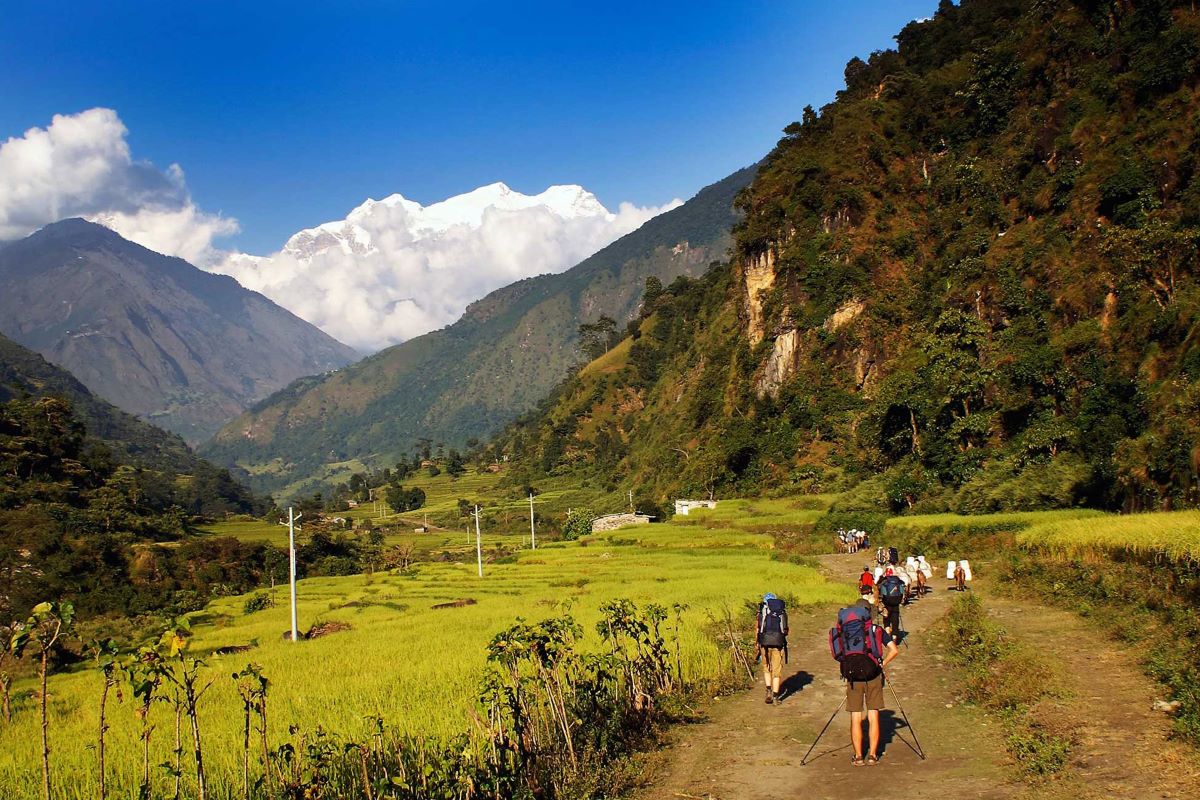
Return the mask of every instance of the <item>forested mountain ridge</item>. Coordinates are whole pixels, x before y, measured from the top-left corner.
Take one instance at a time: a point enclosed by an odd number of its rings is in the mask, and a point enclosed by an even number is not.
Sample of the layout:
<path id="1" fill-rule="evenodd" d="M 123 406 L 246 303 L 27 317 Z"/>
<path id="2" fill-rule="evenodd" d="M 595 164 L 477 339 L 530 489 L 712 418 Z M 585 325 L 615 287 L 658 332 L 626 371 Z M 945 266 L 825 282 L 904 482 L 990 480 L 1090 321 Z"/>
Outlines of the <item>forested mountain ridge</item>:
<path id="1" fill-rule="evenodd" d="M 54 595 L 75 599 L 86 616 L 110 611 L 136 613 L 164 607 L 180 589 L 206 591 L 239 584 L 253 570 L 245 558 L 251 553 L 236 543 L 192 539 L 189 522 L 194 519 L 263 512 L 266 506 L 223 470 L 194 455 L 177 435 L 162 431 L 95 397 L 68 373 L 0 335 L 0 618 Z M 173 548 L 152 549 L 150 543 L 171 541 Z M 215 553 L 222 553 L 229 563 L 220 563 Z"/>
<path id="2" fill-rule="evenodd" d="M 666 282 L 681 274 L 696 275 L 727 255 L 734 221 L 733 198 L 752 178 L 754 168 L 746 168 L 705 189 L 682 206 L 658 216 L 566 272 L 522 280 L 473 303 L 455 324 L 387 349 L 337 373 L 298 380 L 225 426 L 200 452 L 216 461 L 245 469 L 253 487 L 269 491 L 310 479 L 347 479 L 349 471 L 338 472 L 338 462 L 357 461 L 372 466 L 391 465 L 423 437 L 455 447 L 492 433 L 521 413 L 529 411 L 578 363 L 578 325 L 606 315 L 622 322 L 636 312 L 644 280 L 651 275 Z"/>
<path id="3" fill-rule="evenodd" d="M 258 294 L 242 288 L 232 278 L 207 273 L 178 258 L 167 257 L 130 242 L 104 226 L 72 218 L 48 226 L 0 250 L 0 331 L 69 371 L 96 394 L 126 410 L 176 432 L 196 443 L 253 403 L 301 376 L 333 370 L 357 358 L 356 352 Z"/>
<path id="4" fill-rule="evenodd" d="M 37 397 L 57 396 L 70 401 L 76 418 L 84 427 L 90 439 L 106 448 L 115 460 L 126 465 L 191 474 L 201 461 L 177 434 L 167 432 L 124 412 L 93 394 L 70 373 L 46 361 L 43 357 L 0 334 L 0 403 L 24 396 Z"/>
<path id="5" fill-rule="evenodd" d="M 740 197 L 735 256 L 699 281 L 679 280 L 651 302 L 632 340 L 561 387 L 542 413 L 511 428 L 499 443 L 518 459 L 526 481 L 546 472 L 580 471 L 663 500 L 674 494 L 742 493 L 780 487 L 804 491 L 849 490 L 842 505 L 975 511 L 1084 504 L 1132 509 L 1200 503 L 1200 177 L 1199 16 L 1190 2 L 1045 2 L 1041 0 L 964 0 L 959 7 L 944 1 L 933 19 L 909 24 L 897 37 L 898 48 L 848 63 L 845 89 L 820 112 L 805 108 Z"/>

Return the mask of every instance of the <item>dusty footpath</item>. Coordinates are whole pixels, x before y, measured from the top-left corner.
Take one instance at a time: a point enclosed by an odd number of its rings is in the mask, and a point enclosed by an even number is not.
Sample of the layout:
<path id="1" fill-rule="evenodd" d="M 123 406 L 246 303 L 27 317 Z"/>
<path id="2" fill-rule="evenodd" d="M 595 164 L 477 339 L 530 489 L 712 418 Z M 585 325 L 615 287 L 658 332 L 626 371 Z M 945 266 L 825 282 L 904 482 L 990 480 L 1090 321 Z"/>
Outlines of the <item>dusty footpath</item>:
<path id="1" fill-rule="evenodd" d="M 1064 672 L 1081 676 L 1080 685 L 1061 701 L 1063 713 L 1078 725 L 1080 739 L 1065 777 L 1033 787 L 1017 780 L 999 722 L 959 702 L 954 673 L 938 652 L 931 626 L 943 616 L 954 594 L 935 574 L 933 593 L 905 608 L 901 618 L 910 635 L 891 667 L 879 766 L 855 767 L 850 763 L 849 715 L 841 710 L 803 767 L 800 761 L 846 692 L 826 643 L 834 612 L 792 610 L 790 653 L 783 705 L 765 705 L 761 683 L 750 691 L 712 701 L 703 722 L 677 728 L 669 747 L 652 759 L 650 784 L 634 796 L 640 800 L 709 800 L 856 799 L 880 795 L 889 787 L 892 794 L 913 798 L 947 796 L 968 798 L 1085 797 L 1156 798 L 1193 797 L 1200 786 L 1196 752 L 1169 739 L 1169 718 L 1151 708 L 1158 691 L 1136 665 L 1135 655 L 1111 642 L 1070 612 L 998 596 L 984 583 L 977 586 L 995 617 L 1014 635 L 1047 653 L 1061 655 Z M 865 556 L 829 555 L 821 563 L 833 579 L 856 581 Z M 912 727 L 907 726 L 897 708 L 897 697 Z M 928 758 L 918 758 L 918 742 Z"/>

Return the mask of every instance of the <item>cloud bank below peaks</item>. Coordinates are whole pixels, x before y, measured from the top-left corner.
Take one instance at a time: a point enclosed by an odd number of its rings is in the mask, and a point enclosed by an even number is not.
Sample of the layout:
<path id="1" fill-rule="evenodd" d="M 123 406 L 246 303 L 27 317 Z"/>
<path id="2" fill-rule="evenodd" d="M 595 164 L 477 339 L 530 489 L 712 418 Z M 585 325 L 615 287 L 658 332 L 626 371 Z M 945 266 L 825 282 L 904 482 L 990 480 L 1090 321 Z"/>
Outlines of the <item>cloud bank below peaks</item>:
<path id="1" fill-rule="evenodd" d="M 235 219 L 203 212 L 191 201 L 180 166 L 173 164 L 163 171 L 148 162 L 133 160 L 126 138 L 128 131 L 113 109 L 96 108 L 71 115 L 55 115 L 47 128 L 31 128 L 23 136 L 10 138 L 0 146 L 0 241 L 22 238 L 43 226 L 68 217 L 82 217 L 106 225 L 127 238 L 149 248 L 203 265 L 219 258 L 213 240 L 237 232 L 238 225 Z"/>
<path id="2" fill-rule="evenodd" d="M 531 197 L 497 182 L 425 207 L 396 193 L 380 201 L 368 200 L 343 219 L 293 234 L 280 251 L 265 257 L 233 253 L 212 268 L 265 295 L 344 342 L 366 351 L 376 350 L 449 324 L 460 316 L 468 304 L 505 285 L 524 278 L 567 269 L 658 214 L 682 204 L 678 199 L 660 207 L 637 207 L 623 202 L 614 214 L 581 186 L 553 186 Z"/>

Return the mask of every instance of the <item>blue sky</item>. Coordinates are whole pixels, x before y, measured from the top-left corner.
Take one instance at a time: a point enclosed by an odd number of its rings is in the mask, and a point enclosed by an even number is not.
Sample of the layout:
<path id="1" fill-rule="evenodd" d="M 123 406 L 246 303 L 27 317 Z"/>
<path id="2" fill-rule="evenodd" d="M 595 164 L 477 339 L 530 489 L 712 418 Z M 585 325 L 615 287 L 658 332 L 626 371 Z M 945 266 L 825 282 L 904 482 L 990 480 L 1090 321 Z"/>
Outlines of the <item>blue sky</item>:
<path id="1" fill-rule="evenodd" d="M 341 217 L 365 198 L 397 192 L 426 204 L 497 180 L 530 194 L 554 183 L 582 183 L 612 209 L 622 200 L 648 206 L 683 197 L 764 155 L 807 102 L 818 106 L 833 98 L 848 58 L 892 45 L 891 38 L 907 21 L 932 14 L 938 0 L 865 0 L 861 2 L 671 2 L 604 5 L 538 2 L 145 3 L 116 0 L 101 4 L 15 2 L 6 4 L 0 39 L 0 140 L 49 124 L 52 115 L 101 106 L 115 109 L 128 129 L 134 158 L 182 166 L 197 206 L 238 218 L 243 230 L 227 243 L 250 252 L 269 252 L 298 228 Z"/>

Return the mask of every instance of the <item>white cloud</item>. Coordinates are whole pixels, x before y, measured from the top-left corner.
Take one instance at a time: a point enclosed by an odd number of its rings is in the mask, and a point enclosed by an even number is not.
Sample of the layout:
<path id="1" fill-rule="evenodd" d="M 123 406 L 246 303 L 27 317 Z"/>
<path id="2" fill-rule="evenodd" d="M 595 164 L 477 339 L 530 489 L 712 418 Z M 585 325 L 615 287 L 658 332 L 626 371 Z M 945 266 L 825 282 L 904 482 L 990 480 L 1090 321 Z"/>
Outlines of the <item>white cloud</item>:
<path id="1" fill-rule="evenodd" d="M 212 240 L 238 231 L 237 220 L 203 212 L 195 206 L 187 190 L 182 170 L 174 163 L 164 171 L 147 162 L 133 160 L 126 138 L 128 131 L 113 109 L 96 108 L 71 115 L 55 115 L 47 128 L 31 128 L 23 136 L 10 138 L 0 146 L 0 240 L 18 239 L 47 224 L 69 217 L 82 217 L 105 224 L 130 239 L 152 249 L 202 264 L 218 258 Z"/>
<path id="2" fill-rule="evenodd" d="M 457 319 L 469 303 L 502 286 L 530 276 L 564 270 L 682 201 L 676 200 L 662 207 L 640 208 L 623 202 L 616 213 L 607 211 L 592 194 L 577 186 L 555 186 L 529 197 L 498 183 L 425 207 L 395 194 L 381 201 L 366 201 L 345 219 L 296 233 L 281 251 L 264 258 L 235 254 L 214 269 L 236 277 L 242 284 L 264 294 L 343 341 L 364 350 L 377 349 L 433 330 Z"/>

